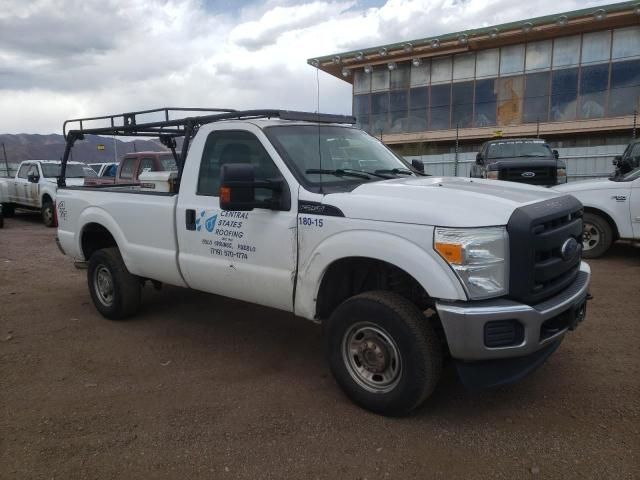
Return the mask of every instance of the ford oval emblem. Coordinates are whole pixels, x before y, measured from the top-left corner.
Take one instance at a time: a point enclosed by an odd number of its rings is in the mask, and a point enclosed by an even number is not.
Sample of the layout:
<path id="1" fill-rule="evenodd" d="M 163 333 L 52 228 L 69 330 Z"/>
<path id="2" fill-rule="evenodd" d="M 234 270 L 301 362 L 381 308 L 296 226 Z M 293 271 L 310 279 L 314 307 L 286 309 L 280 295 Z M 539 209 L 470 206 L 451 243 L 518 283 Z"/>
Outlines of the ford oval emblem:
<path id="1" fill-rule="evenodd" d="M 580 245 L 575 238 L 571 237 L 564 242 L 561 248 L 561 255 L 563 260 L 569 260 L 575 257 L 581 248 Z"/>
<path id="2" fill-rule="evenodd" d="M 529 171 L 525 172 L 524 171 L 521 175 L 522 177 L 531 178 L 536 176 L 537 175 L 533 172 Z"/>

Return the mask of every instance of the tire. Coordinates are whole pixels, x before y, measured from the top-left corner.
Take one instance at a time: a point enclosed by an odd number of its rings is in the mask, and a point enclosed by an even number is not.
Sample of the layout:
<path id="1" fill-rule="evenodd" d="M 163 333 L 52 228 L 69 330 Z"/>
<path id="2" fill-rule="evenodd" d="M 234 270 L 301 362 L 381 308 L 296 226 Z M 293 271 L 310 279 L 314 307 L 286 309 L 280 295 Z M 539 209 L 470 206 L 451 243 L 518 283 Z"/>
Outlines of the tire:
<path id="1" fill-rule="evenodd" d="M 613 240 L 613 236 L 612 229 L 608 221 L 598 214 L 590 213 L 585 213 L 583 220 L 583 257 L 588 259 L 601 257 L 610 247 Z"/>
<path id="2" fill-rule="evenodd" d="M 55 208 L 53 202 L 48 201 L 43 204 L 41 210 L 42 219 L 45 226 L 51 228 L 56 226 L 55 212 Z"/>
<path id="3" fill-rule="evenodd" d="M 2 214 L 0 214 L 0 228 L 3 228 L 4 226 L 4 218 Z"/>
<path id="4" fill-rule="evenodd" d="M 7 218 L 10 218 L 14 216 L 15 212 L 15 207 L 12 205 L 7 204 L 3 204 L 2 207 L 3 216 Z"/>
<path id="5" fill-rule="evenodd" d="M 105 317 L 112 320 L 120 320 L 134 315 L 139 309 L 141 301 L 141 284 L 139 278 L 131 274 L 127 269 L 117 248 L 109 248 L 96 251 L 91 257 L 89 261 L 87 277 L 90 294 L 93 302 L 98 311 Z"/>
<path id="6" fill-rule="evenodd" d="M 337 307 L 327 322 L 327 355 L 330 368 L 335 379 L 345 393 L 353 402 L 370 411 L 387 416 L 399 416 L 406 415 L 422 403 L 434 390 L 440 377 L 442 366 L 442 354 L 440 344 L 435 332 L 422 312 L 408 300 L 392 292 L 372 291 L 352 297 Z"/>

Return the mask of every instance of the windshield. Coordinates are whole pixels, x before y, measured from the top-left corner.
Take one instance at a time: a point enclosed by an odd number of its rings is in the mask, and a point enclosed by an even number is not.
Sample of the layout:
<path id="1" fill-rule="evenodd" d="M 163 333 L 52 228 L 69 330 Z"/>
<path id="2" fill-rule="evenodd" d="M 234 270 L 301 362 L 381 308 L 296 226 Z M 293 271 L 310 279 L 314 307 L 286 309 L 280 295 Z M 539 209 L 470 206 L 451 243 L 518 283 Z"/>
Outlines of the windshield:
<path id="1" fill-rule="evenodd" d="M 487 157 L 489 159 L 498 159 L 518 157 L 530 157 L 553 158 L 553 155 L 549 146 L 542 141 L 512 141 L 508 142 L 497 142 L 489 145 Z"/>
<path id="2" fill-rule="evenodd" d="M 61 163 L 42 163 L 41 165 L 44 177 L 49 178 L 54 178 L 60 176 L 61 167 Z M 84 169 L 85 168 L 83 165 L 73 164 L 67 164 L 66 169 L 66 178 L 83 178 L 87 176 Z"/>
<path id="3" fill-rule="evenodd" d="M 90 167 L 83 167 L 84 172 L 86 177 L 97 177 L 97 173 Z"/>
<path id="4" fill-rule="evenodd" d="M 619 181 L 624 182 L 632 181 L 637 179 L 640 178 L 640 166 L 629 172 L 619 177 L 615 178 L 615 181 Z"/>
<path id="5" fill-rule="evenodd" d="M 299 178 L 312 187 L 322 186 L 346 186 L 386 178 L 394 178 L 401 173 L 405 175 L 410 174 L 409 166 L 404 163 L 379 141 L 362 131 L 354 128 L 333 126 L 303 125 L 269 127 L 265 129 L 269 138 L 294 168 Z M 320 169 L 324 172 L 309 172 Z M 334 170 L 336 174 L 326 173 Z"/>

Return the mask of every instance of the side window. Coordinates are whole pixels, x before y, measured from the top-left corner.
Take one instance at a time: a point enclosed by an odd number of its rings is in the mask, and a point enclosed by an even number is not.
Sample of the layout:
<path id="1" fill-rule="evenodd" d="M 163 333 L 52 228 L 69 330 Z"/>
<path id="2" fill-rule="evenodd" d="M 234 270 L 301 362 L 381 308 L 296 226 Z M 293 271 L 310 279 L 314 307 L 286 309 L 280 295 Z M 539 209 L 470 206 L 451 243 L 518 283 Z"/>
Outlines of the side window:
<path id="1" fill-rule="evenodd" d="M 154 159 L 152 158 L 142 158 L 138 169 L 138 175 L 146 170 L 151 171 L 156 171 Z"/>
<path id="2" fill-rule="evenodd" d="M 32 176 L 32 175 L 39 176 L 37 165 L 34 164 L 33 166 L 32 164 L 27 173 L 27 177 Z"/>
<path id="3" fill-rule="evenodd" d="M 18 173 L 18 177 L 26 179 L 28 175 L 28 173 L 27 173 L 29 169 L 32 165 L 30 164 L 23 164 L 20 168 Z"/>
<path id="4" fill-rule="evenodd" d="M 102 176 L 107 177 L 115 177 L 117 170 L 117 166 L 116 164 L 112 164 L 112 165 L 107 166 Z"/>
<path id="5" fill-rule="evenodd" d="M 199 172 L 197 191 L 197 195 L 208 196 L 219 196 L 220 172 L 222 165 L 227 164 L 247 163 L 255 166 L 255 180 L 277 179 L 281 178 L 281 174 L 257 138 L 251 133 L 244 131 L 213 131 L 208 137 L 204 149 Z M 256 189 L 256 199 L 267 198 L 272 194 L 269 190 Z"/>
<path id="6" fill-rule="evenodd" d="M 631 158 L 637 165 L 639 161 L 640 163 L 640 143 L 636 143 L 631 152 Z"/>
<path id="7" fill-rule="evenodd" d="M 135 166 L 136 158 L 126 158 L 122 160 L 122 167 L 120 173 L 120 178 L 127 179 L 133 179 L 133 175 Z"/>

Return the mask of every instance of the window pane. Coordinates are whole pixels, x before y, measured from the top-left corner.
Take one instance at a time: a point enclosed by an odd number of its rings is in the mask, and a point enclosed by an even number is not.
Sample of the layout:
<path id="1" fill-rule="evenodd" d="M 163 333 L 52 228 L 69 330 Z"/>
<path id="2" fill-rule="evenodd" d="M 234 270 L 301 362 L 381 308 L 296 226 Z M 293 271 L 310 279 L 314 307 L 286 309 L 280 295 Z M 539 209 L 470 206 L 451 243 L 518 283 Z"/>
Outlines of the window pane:
<path id="1" fill-rule="evenodd" d="M 551 40 L 541 41 L 527 44 L 526 51 L 526 71 L 549 69 L 551 64 Z"/>
<path id="2" fill-rule="evenodd" d="M 389 96 L 388 91 L 384 93 L 376 93 L 371 95 L 371 131 L 375 136 L 381 132 L 388 132 L 388 122 Z"/>
<path id="3" fill-rule="evenodd" d="M 450 82 L 452 77 L 452 61 L 451 57 L 444 57 L 440 58 L 436 58 L 432 60 L 431 84 L 437 83 Z"/>
<path id="4" fill-rule="evenodd" d="M 640 60 L 632 60 L 634 61 L 616 62 L 612 64 L 611 79 L 611 89 L 609 103 L 609 116 L 633 114 L 634 110 L 640 111 Z"/>
<path id="5" fill-rule="evenodd" d="M 586 64 L 590 63 L 608 61 L 610 54 L 611 31 L 604 31 L 585 34 L 583 35 L 582 52 L 582 64 Z"/>
<path id="6" fill-rule="evenodd" d="M 451 84 L 446 84 L 444 85 L 436 85 L 431 87 L 430 125 L 430 129 L 449 129 L 450 103 L 450 94 Z"/>
<path id="7" fill-rule="evenodd" d="M 482 50 L 476 53 L 476 78 L 498 76 L 499 58 L 499 49 L 492 49 L 490 50 Z"/>
<path id="8" fill-rule="evenodd" d="M 402 63 L 398 64 L 396 69 L 390 72 L 390 81 L 391 89 L 405 89 L 409 87 L 410 75 L 410 69 L 408 63 Z"/>
<path id="9" fill-rule="evenodd" d="M 576 116 L 577 90 L 578 69 L 576 68 L 552 71 L 552 93 L 550 119 L 553 121 L 559 121 L 574 120 Z"/>
<path id="10" fill-rule="evenodd" d="M 497 79 L 487 79 L 485 80 L 477 80 L 475 87 L 475 115 L 474 124 L 478 127 L 492 126 L 496 124 L 496 102 L 497 98 L 496 93 L 496 87 Z"/>
<path id="11" fill-rule="evenodd" d="M 390 92 L 390 131 L 393 133 L 399 133 L 408 131 L 408 90 L 399 90 Z"/>
<path id="12" fill-rule="evenodd" d="M 554 39 L 553 56 L 553 66 L 556 67 L 573 66 L 579 64 L 580 44 L 580 36 L 574 36 L 570 37 L 565 37 Z"/>
<path id="13" fill-rule="evenodd" d="M 418 88 L 412 88 L 410 91 L 410 110 L 409 131 L 413 132 L 424 131 L 428 130 L 427 112 L 429 96 L 429 91 L 428 87 L 422 87 Z"/>
<path id="14" fill-rule="evenodd" d="M 133 178 L 133 174 L 135 165 L 135 159 L 125 159 L 120 172 L 120 177 L 122 178 L 126 178 L 130 179 Z"/>
<path id="15" fill-rule="evenodd" d="M 468 53 L 454 56 L 453 76 L 453 80 L 473 79 L 475 70 L 475 57 L 473 53 Z"/>
<path id="16" fill-rule="evenodd" d="M 370 91 L 370 87 L 371 75 L 366 73 L 361 69 L 354 71 L 354 85 L 353 83 L 354 94 L 363 93 L 367 93 Z"/>
<path id="17" fill-rule="evenodd" d="M 548 116 L 549 90 L 550 72 L 541 72 L 539 73 L 530 74 L 525 77 L 525 89 L 524 108 L 523 121 L 526 123 L 543 122 L 547 121 Z"/>
<path id="18" fill-rule="evenodd" d="M 473 106 L 473 94 L 474 86 L 472 81 L 468 82 L 454 83 L 452 89 L 452 120 L 451 124 L 453 128 L 458 124 L 460 128 L 472 126 Z"/>
<path id="19" fill-rule="evenodd" d="M 522 123 L 522 102 L 524 81 L 522 76 L 515 77 L 501 78 L 498 81 L 498 102 L 497 115 L 498 125 L 512 125 Z"/>
<path id="20" fill-rule="evenodd" d="M 353 114 L 356 118 L 358 127 L 365 130 L 369 130 L 370 97 L 371 96 L 367 94 L 362 95 L 355 95 L 354 97 Z"/>
<path id="21" fill-rule="evenodd" d="M 609 72 L 609 63 L 584 67 L 581 69 L 580 86 L 580 99 L 579 118 L 589 119 L 590 118 L 599 118 L 604 117 L 606 101 Z"/>
<path id="22" fill-rule="evenodd" d="M 430 67 L 431 65 L 430 60 L 423 60 L 423 63 L 417 67 L 413 65 L 411 67 L 411 86 L 428 85 L 430 81 Z"/>
<path id="23" fill-rule="evenodd" d="M 613 41 L 612 58 L 622 60 L 640 56 L 640 27 L 630 27 L 628 28 L 623 28 L 614 30 L 613 35 Z"/>
<path id="24" fill-rule="evenodd" d="M 380 66 L 374 66 L 371 75 L 371 85 L 372 91 L 389 90 L 389 71 L 385 64 Z"/>
<path id="25" fill-rule="evenodd" d="M 522 72 L 524 68 L 524 45 L 520 44 L 501 48 L 500 70 L 500 74 L 504 75 Z"/>

